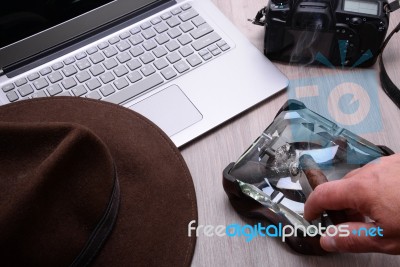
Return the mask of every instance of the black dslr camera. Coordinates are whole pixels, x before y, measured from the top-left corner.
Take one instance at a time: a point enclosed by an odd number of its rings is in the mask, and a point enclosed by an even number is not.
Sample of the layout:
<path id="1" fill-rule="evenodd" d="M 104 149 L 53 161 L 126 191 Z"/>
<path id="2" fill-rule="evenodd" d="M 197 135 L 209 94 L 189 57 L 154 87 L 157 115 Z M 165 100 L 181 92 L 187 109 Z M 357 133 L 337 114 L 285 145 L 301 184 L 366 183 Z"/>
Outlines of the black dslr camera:
<path id="1" fill-rule="evenodd" d="M 304 64 L 312 64 L 319 63 L 327 66 L 366 67 L 373 65 L 379 53 L 389 25 L 389 14 L 385 12 L 386 0 L 270 0 L 268 6 L 259 11 L 253 23 L 260 25 L 265 25 L 265 33 L 264 52 L 269 59 L 286 62 Z"/>

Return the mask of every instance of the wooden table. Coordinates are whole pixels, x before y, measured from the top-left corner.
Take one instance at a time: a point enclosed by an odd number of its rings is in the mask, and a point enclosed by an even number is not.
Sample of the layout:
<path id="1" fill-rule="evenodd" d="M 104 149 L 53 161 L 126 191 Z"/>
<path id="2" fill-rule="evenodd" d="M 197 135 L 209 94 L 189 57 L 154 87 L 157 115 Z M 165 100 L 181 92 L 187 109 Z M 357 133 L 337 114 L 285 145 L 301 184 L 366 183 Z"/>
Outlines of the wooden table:
<path id="1" fill-rule="evenodd" d="M 255 222 L 242 219 L 232 208 L 222 187 L 222 171 L 230 162 L 234 162 L 271 122 L 279 109 L 288 98 L 288 94 L 284 92 L 260 104 L 230 121 L 206 134 L 182 148 L 182 152 L 192 175 L 196 190 L 200 225 L 228 225 L 233 223 L 246 224 Z M 304 256 L 296 253 L 278 239 L 257 237 L 252 242 L 246 242 L 244 238 L 216 237 L 208 237 L 204 235 L 200 235 L 197 240 L 196 250 L 192 262 L 193 266 L 328 266 L 400 266 L 400 257 L 381 254 L 340 254 L 325 256 Z M 259 50 L 263 51 L 264 29 L 248 22 L 247 18 L 253 18 L 258 10 L 266 4 L 266 0 L 212 0 L 218 7 Z M 399 133 L 400 129 L 400 111 L 385 94 L 379 86 L 375 88 L 381 117 L 380 128 L 359 134 L 374 143 L 385 145 L 400 153 Z M 351 73 L 351 71 L 333 70 L 321 67 L 303 67 L 274 63 L 291 81 L 299 78 L 318 77 L 343 73 Z M 396 35 L 387 48 L 384 58 L 391 77 L 400 85 L 400 55 L 398 47 L 400 42 L 400 34 Z M 400 16 L 400 10 L 391 17 L 391 27 L 398 23 Z M 378 70 L 377 63 L 371 70 Z"/>

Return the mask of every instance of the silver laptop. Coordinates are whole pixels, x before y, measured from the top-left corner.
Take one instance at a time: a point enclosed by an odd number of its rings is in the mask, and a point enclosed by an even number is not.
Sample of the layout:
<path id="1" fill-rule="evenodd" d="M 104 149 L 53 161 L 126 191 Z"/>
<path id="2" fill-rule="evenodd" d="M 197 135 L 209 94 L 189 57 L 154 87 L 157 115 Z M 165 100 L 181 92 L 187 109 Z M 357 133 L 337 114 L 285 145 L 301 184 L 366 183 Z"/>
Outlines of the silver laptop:
<path id="1" fill-rule="evenodd" d="M 160 0 L 69 0 L 62 1 L 29 0 L 13 0 L 0 10 L 0 105 L 37 97 L 76 96 L 98 99 L 122 105 L 143 114 L 164 130 L 177 146 L 181 146 L 254 105 L 287 87 L 288 81 L 220 12 L 209 0 L 188 0 L 182 1 Z"/>

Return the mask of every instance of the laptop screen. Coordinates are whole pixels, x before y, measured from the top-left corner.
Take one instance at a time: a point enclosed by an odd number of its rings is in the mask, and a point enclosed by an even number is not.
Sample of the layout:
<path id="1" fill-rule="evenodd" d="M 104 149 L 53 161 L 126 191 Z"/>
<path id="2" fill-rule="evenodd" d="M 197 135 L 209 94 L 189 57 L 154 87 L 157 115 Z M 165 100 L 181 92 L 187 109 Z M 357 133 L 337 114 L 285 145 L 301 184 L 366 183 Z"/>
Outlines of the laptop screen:
<path id="1" fill-rule="evenodd" d="M 52 49 L 91 32 L 100 31 L 105 25 L 109 25 L 118 21 L 122 18 L 127 18 L 131 15 L 141 11 L 150 6 L 156 4 L 171 1 L 169 0 L 9 0 L 7 5 L 3 5 L 0 9 L 0 70 L 8 66 L 19 63 L 41 53 Z"/>
<path id="2" fill-rule="evenodd" d="M 0 47 L 4 47 L 10 44 L 23 39 L 80 15 L 113 1 L 114 0 L 13 0 L 2 6 L 0 10 Z"/>

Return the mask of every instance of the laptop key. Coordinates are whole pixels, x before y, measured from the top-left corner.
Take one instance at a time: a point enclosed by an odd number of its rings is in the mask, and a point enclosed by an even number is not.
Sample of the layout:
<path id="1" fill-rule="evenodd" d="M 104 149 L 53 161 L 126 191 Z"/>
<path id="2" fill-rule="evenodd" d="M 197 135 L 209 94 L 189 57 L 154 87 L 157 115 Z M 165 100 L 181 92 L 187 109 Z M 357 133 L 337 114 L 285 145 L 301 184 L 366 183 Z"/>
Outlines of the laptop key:
<path id="1" fill-rule="evenodd" d="M 78 60 L 80 60 L 86 57 L 86 53 L 85 52 L 81 52 L 77 54 L 76 53 L 75 58 Z"/>
<path id="2" fill-rule="evenodd" d="M 59 71 L 57 71 L 47 76 L 50 81 L 50 82 L 55 83 L 63 79 L 63 77 Z"/>
<path id="3" fill-rule="evenodd" d="M 101 42 L 97 47 L 101 50 L 102 50 L 108 47 L 109 46 L 108 42 Z"/>
<path id="4" fill-rule="evenodd" d="M 191 32 L 190 31 L 191 36 L 195 39 L 197 39 L 213 31 L 213 30 L 207 23 L 205 24 L 204 24 L 199 27 Z"/>
<path id="5" fill-rule="evenodd" d="M 2 87 L 3 92 L 7 92 L 15 88 L 14 84 L 10 83 L 11 84 L 6 84 L 6 85 Z"/>
<path id="6" fill-rule="evenodd" d="M 136 57 L 144 53 L 143 47 L 142 49 L 140 46 L 136 46 L 129 50 L 129 52 L 135 57 Z"/>
<path id="7" fill-rule="evenodd" d="M 213 45 L 210 45 L 207 49 L 211 52 L 214 50 L 218 49 L 217 45 L 215 44 L 211 44 Z"/>
<path id="8" fill-rule="evenodd" d="M 219 55 L 221 52 L 221 50 L 217 49 L 210 52 L 215 56 Z"/>
<path id="9" fill-rule="evenodd" d="M 105 48 L 103 51 L 104 55 L 109 58 L 117 54 L 118 53 L 116 49 L 117 48 L 115 48 L 111 46 L 112 47 Z"/>
<path id="10" fill-rule="evenodd" d="M 140 25 L 141 29 L 145 30 L 151 27 L 151 26 L 150 22 L 145 22 Z"/>
<path id="11" fill-rule="evenodd" d="M 101 65 L 96 65 L 94 66 L 89 69 L 93 76 L 96 76 L 102 73 L 104 73 L 105 70 L 104 69 Z"/>
<path id="12" fill-rule="evenodd" d="M 66 67 L 62 70 L 63 74 L 67 77 L 71 76 L 77 73 L 77 69 L 73 66 L 68 66 Z"/>
<path id="13" fill-rule="evenodd" d="M 95 47 L 92 47 L 86 50 L 86 52 L 90 55 L 91 55 L 97 52 L 99 50 Z"/>
<path id="14" fill-rule="evenodd" d="M 56 63 L 51 66 L 53 70 L 57 70 L 62 68 L 63 66 L 64 65 L 60 62 L 58 62 Z"/>
<path id="15" fill-rule="evenodd" d="M 198 51 L 220 40 L 221 38 L 216 32 L 212 32 L 195 41 L 191 44 L 193 48 L 197 51 Z"/>
<path id="16" fill-rule="evenodd" d="M 166 57 L 171 64 L 172 64 L 180 60 L 181 58 L 178 53 L 174 52 L 170 54 Z"/>
<path id="17" fill-rule="evenodd" d="M 148 39 L 152 38 L 156 35 L 155 31 L 151 28 L 147 29 L 142 32 L 142 36 L 146 39 Z"/>
<path id="18" fill-rule="evenodd" d="M 153 63 L 155 67 L 159 70 L 160 70 L 168 66 L 169 65 L 167 61 L 163 58 L 159 59 Z"/>
<path id="19" fill-rule="evenodd" d="M 101 81 L 105 84 L 106 84 L 114 80 L 115 79 L 114 75 L 110 72 L 106 72 L 108 73 L 105 73 L 101 75 L 100 76 Z"/>
<path id="20" fill-rule="evenodd" d="M 173 39 L 174 39 L 180 36 L 181 34 L 182 36 L 182 32 L 178 29 L 180 28 L 173 28 L 171 29 L 167 32 L 169 36 Z"/>
<path id="21" fill-rule="evenodd" d="M 122 39 L 125 39 L 129 37 L 130 37 L 130 33 L 128 32 L 124 32 L 122 33 L 118 36 Z"/>
<path id="22" fill-rule="evenodd" d="M 194 29 L 194 28 L 193 24 L 189 22 L 186 22 L 184 23 L 179 26 L 182 31 L 185 32 L 185 33 L 190 31 Z"/>
<path id="23" fill-rule="evenodd" d="M 78 73 L 76 76 L 77 80 L 81 83 L 82 83 L 90 79 L 91 78 L 90 74 L 86 71 L 85 71 Z"/>
<path id="24" fill-rule="evenodd" d="M 66 90 L 67 88 L 67 90 L 77 85 L 77 83 L 73 77 L 68 78 L 64 79 L 61 83 Z"/>
<path id="25" fill-rule="evenodd" d="M 151 53 L 147 53 L 143 54 L 141 57 L 140 55 L 140 60 L 145 64 L 147 64 L 153 61 L 154 61 L 155 58 L 154 57 Z"/>
<path id="26" fill-rule="evenodd" d="M 45 91 L 40 91 L 33 93 L 30 97 L 30 98 L 34 98 L 47 97 L 47 93 L 46 95 Z"/>
<path id="27" fill-rule="evenodd" d="M 127 82 L 126 78 L 122 77 L 122 78 L 117 79 L 119 80 L 114 81 L 114 86 L 119 90 L 123 89 L 124 88 L 129 85 L 128 80 Z"/>
<path id="28" fill-rule="evenodd" d="M 176 70 L 180 73 L 182 73 L 190 69 L 189 65 L 185 62 L 181 60 L 182 61 L 180 61 L 173 65 Z"/>
<path id="29" fill-rule="evenodd" d="M 117 77 L 120 77 L 128 73 L 128 69 L 123 65 L 122 65 L 120 66 L 119 66 L 113 70 L 113 71 Z"/>
<path id="30" fill-rule="evenodd" d="M 94 78 L 92 79 L 87 82 L 86 81 L 86 86 L 90 89 L 88 90 L 93 90 L 101 86 L 101 85 L 100 81 L 96 78 Z"/>
<path id="31" fill-rule="evenodd" d="M 229 50 L 230 48 L 231 47 L 227 44 L 224 45 L 219 48 L 223 51 Z"/>
<path id="32" fill-rule="evenodd" d="M 164 33 L 159 35 L 154 38 L 157 42 L 160 46 L 161 45 L 169 41 L 170 40 L 168 36 Z"/>
<path id="33" fill-rule="evenodd" d="M 70 57 L 68 58 L 63 61 L 65 65 L 67 65 L 71 64 L 75 62 L 75 58 L 74 57 Z"/>
<path id="34" fill-rule="evenodd" d="M 177 8 L 176 8 L 172 10 L 171 11 L 172 14 L 175 15 L 176 15 L 182 12 L 182 11 L 179 7 Z"/>
<path id="35" fill-rule="evenodd" d="M 52 69 L 49 67 L 47 67 L 45 68 L 41 70 L 40 69 L 40 73 L 43 77 L 44 76 L 52 72 Z"/>
<path id="36" fill-rule="evenodd" d="M 117 61 L 113 58 L 109 58 L 111 59 L 108 59 L 104 62 L 103 63 L 104 67 L 108 70 L 109 70 L 117 66 L 118 66 L 118 65 Z"/>
<path id="37" fill-rule="evenodd" d="M 10 102 L 13 102 L 19 99 L 19 98 L 15 91 L 10 91 L 12 92 L 8 92 L 6 95 L 6 96 Z"/>
<path id="38" fill-rule="evenodd" d="M 162 19 L 165 20 L 166 20 L 172 17 L 171 13 L 167 12 L 162 15 L 161 16 Z"/>
<path id="39" fill-rule="evenodd" d="M 154 25 L 159 24 L 161 21 L 162 20 L 158 17 L 157 17 L 153 19 L 152 18 L 151 23 Z"/>
<path id="40" fill-rule="evenodd" d="M 120 63 L 124 63 L 128 61 L 132 58 L 128 53 L 129 52 L 124 52 L 120 54 L 116 57 Z"/>
<path id="41" fill-rule="evenodd" d="M 139 33 L 141 31 L 140 27 L 132 27 L 134 28 L 130 29 L 130 33 L 133 35 Z"/>
<path id="42" fill-rule="evenodd" d="M 31 85 L 27 84 L 25 85 L 21 86 L 23 87 L 18 88 L 18 91 L 22 97 L 24 97 L 34 92 L 33 87 L 32 89 Z"/>
<path id="43" fill-rule="evenodd" d="M 103 61 L 105 59 L 103 55 L 99 52 L 95 54 L 94 53 L 91 57 L 90 55 L 90 59 L 94 65 L 95 64 L 96 64 Z"/>
<path id="44" fill-rule="evenodd" d="M 33 82 L 34 87 L 38 90 L 40 90 L 48 86 L 49 84 L 45 78 L 41 78 Z"/>
<path id="45" fill-rule="evenodd" d="M 15 83 L 17 87 L 19 87 L 27 83 L 27 79 L 25 78 L 21 78 L 17 80 L 16 79 Z"/>
<path id="46" fill-rule="evenodd" d="M 145 41 L 143 44 L 143 47 L 148 51 L 149 51 L 157 47 L 157 44 L 152 40 L 147 40 L 149 41 Z"/>
<path id="47" fill-rule="evenodd" d="M 167 49 L 171 52 L 179 48 L 180 47 L 179 44 L 174 40 L 169 41 L 166 45 Z"/>
<path id="48" fill-rule="evenodd" d="M 200 16 L 195 17 L 193 20 L 192 18 L 192 23 L 197 27 L 198 27 L 206 22 L 205 21 L 201 16 Z"/>
<path id="49" fill-rule="evenodd" d="M 47 88 L 47 91 L 50 96 L 54 96 L 62 92 L 63 91 L 59 84 L 54 84 L 56 85 L 51 85 L 51 86 Z"/>
<path id="50" fill-rule="evenodd" d="M 86 59 L 81 59 L 83 60 L 79 60 L 76 64 L 76 66 L 80 69 L 78 70 L 83 70 L 91 66 L 91 63 Z"/>
<path id="51" fill-rule="evenodd" d="M 182 5 L 181 8 L 181 9 L 185 11 L 191 8 L 192 6 L 191 5 L 187 3 L 187 4 Z"/>
<path id="52" fill-rule="evenodd" d="M 142 79 L 142 78 L 141 74 L 137 71 L 135 71 L 131 73 L 127 76 L 130 82 L 133 83 L 134 83 Z"/>
<path id="53" fill-rule="evenodd" d="M 82 85 L 80 85 L 76 87 L 71 90 L 74 96 L 81 96 L 87 93 L 87 92 L 86 88 Z"/>
<path id="54" fill-rule="evenodd" d="M 100 100 L 102 98 L 100 94 L 96 91 L 93 91 L 86 95 L 87 98 L 95 99 L 96 100 Z"/>
<path id="55" fill-rule="evenodd" d="M 191 37 L 187 34 L 185 34 L 181 36 L 177 39 L 181 45 L 185 45 L 193 41 Z"/>
<path id="56" fill-rule="evenodd" d="M 157 73 L 156 73 L 148 77 L 147 77 L 147 78 L 137 82 L 112 95 L 107 98 L 103 99 L 106 101 L 117 104 L 120 104 L 138 95 L 163 83 L 164 81 L 162 77 Z"/>
<path id="57" fill-rule="evenodd" d="M 131 71 L 132 71 L 142 66 L 142 64 L 138 61 L 140 60 L 134 59 L 130 61 L 127 64 L 127 65 Z"/>
<path id="58" fill-rule="evenodd" d="M 100 92 L 104 95 L 102 96 L 106 96 L 110 95 L 115 92 L 115 89 L 111 86 L 113 85 L 109 84 L 107 85 L 106 85 L 101 88 L 100 87 Z"/>
<path id="59" fill-rule="evenodd" d="M 177 76 L 177 74 L 173 68 L 171 67 L 169 67 L 161 71 L 161 73 L 166 80 L 169 80 L 176 76 Z"/>
<path id="60" fill-rule="evenodd" d="M 126 41 L 122 41 L 120 42 L 116 45 L 120 52 L 122 52 L 130 48 L 132 46 Z"/>
<path id="61" fill-rule="evenodd" d="M 198 55 L 194 54 L 192 55 L 187 58 L 187 62 L 193 67 L 194 67 L 202 63 L 202 61 Z"/>
<path id="62" fill-rule="evenodd" d="M 193 49 L 189 46 L 185 46 L 178 50 L 180 54 L 184 57 L 186 57 L 194 53 Z"/>
<path id="63" fill-rule="evenodd" d="M 147 65 L 145 66 L 140 69 L 144 76 L 148 76 L 152 74 L 156 71 L 152 65 Z"/>
<path id="64" fill-rule="evenodd" d="M 136 34 L 129 38 L 129 41 L 133 44 L 131 45 L 136 45 L 141 43 L 145 40 L 138 34 Z"/>
<path id="65" fill-rule="evenodd" d="M 191 9 L 189 10 L 184 12 L 178 15 L 180 19 L 184 22 L 189 20 L 197 16 L 198 15 L 197 11 L 193 10 L 195 9 Z"/>
<path id="66" fill-rule="evenodd" d="M 205 53 L 199 53 L 203 59 L 207 61 L 208 60 L 212 58 L 212 55 L 207 51 L 200 51 Z"/>
<path id="67" fill-rule="evenodd" d="M 156 48 L 152 51 L 154 55 L 158 58 L 159 58 L 167 54 L 168 53 L 166 49 L 162 46 L 160 46 Z"/>
<path id="68" fill-rule="evenodd" d="M 119 38 L 115 36 L 115 37 L 110 38 L 108 41 L 108 42 L 112 45 L 120 41 L 120 39 Z"/>
<path id="69" fill-rule="evenodd" d="M 170 18 L 167 20 L 166 21 L 167 24 L 172 28 L 179 25 L 181 22 L 175 17 L 171 17 L 173 18 Z"/>
<path id="70" fill-rule="evenodd" d="M 162 33 L 168 30 L 168 26 L 163 22 L 160 23 L 154 26 L 154 28 L 158 33 Z"/>
<path id="71" fill-rule="evenodd" d="M 40 77 L 38 73 L 36 73 L 36 72 L 31 74 L 27 77 L 29 81 L 32 81 L 38 79 Z"/>
<path id="72" fill-rule="evenodd" d="M 63 92 L 55 96 L 58 96 L 56 97 L 61 96 L 71 96 L 71 94 L 67 91 L 63 91 Z"/>

